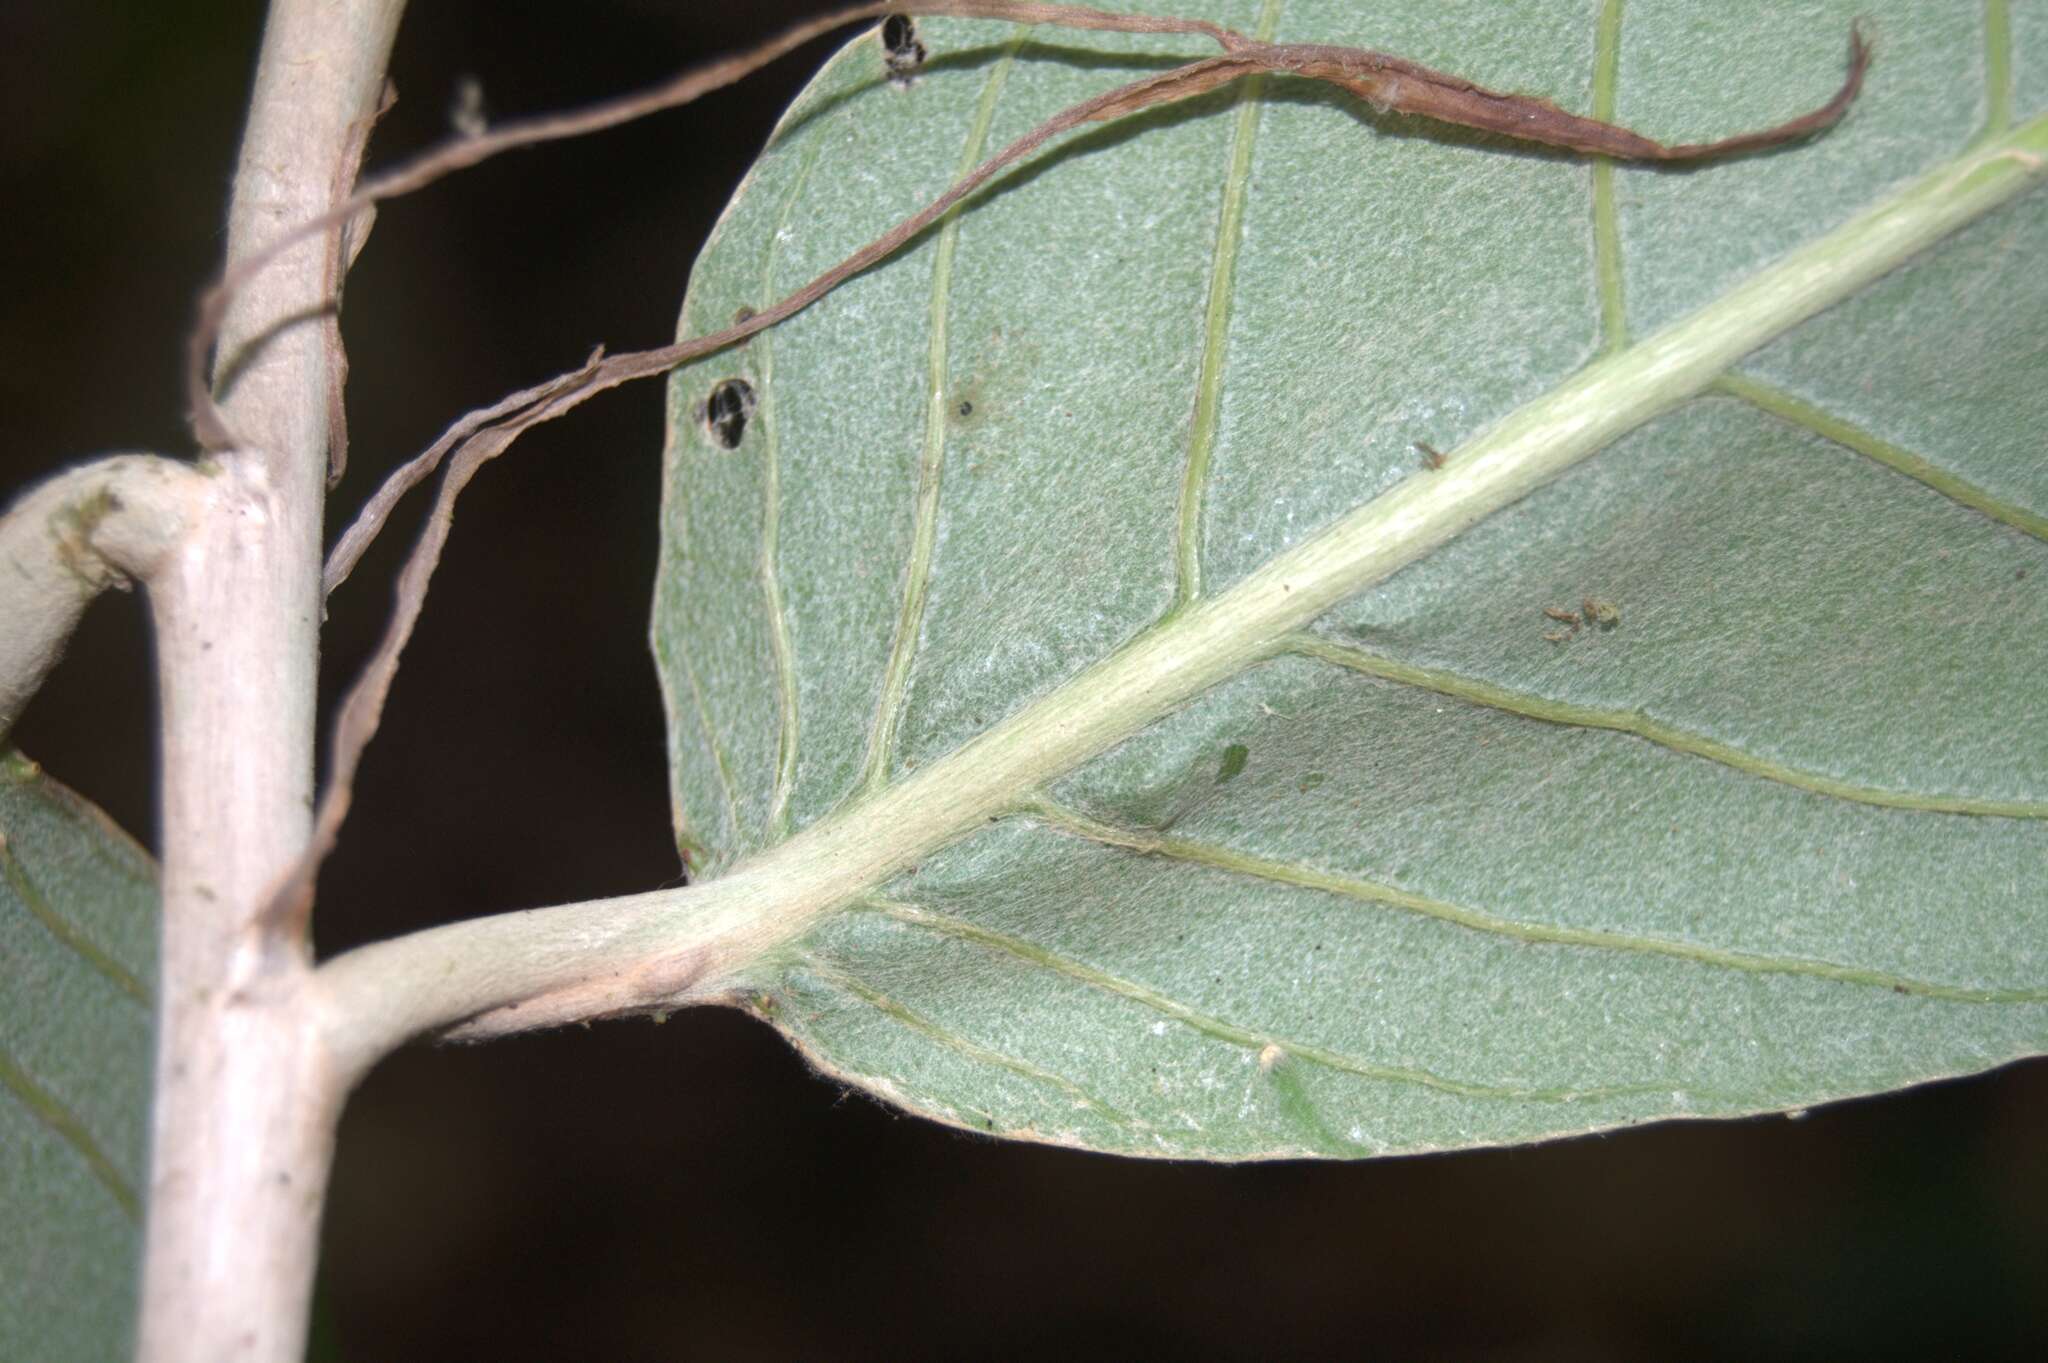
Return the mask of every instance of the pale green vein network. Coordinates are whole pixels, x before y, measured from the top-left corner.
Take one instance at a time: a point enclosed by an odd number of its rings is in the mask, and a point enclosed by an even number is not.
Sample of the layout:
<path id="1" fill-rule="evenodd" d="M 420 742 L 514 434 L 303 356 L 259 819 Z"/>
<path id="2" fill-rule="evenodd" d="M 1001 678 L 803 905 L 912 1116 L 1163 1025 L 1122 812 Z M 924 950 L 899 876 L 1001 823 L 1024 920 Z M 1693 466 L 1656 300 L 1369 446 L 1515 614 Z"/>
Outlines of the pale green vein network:
<path id="1" fill-rule="evenodd" d="M 144 1008 L 152 1007 L 151 991 L 134 975 L 88 937 L 84 931 L 57 912 L 32 882 L 16 857 L 5 833 L 0 831 L 0 872 L 31 915 L 59 942 Z"/>
<path id="2" fill-rule="evenodd" d="M 945 446 L 950 289 L 961 216 L 959 204 L 942 221 L 935 248 L 930 311 L 925 431 L 919 471 L 913 542 L 906 569 L 902 607 L 868 743 L 862 787 L 871 791 L 886 785 L 913 662 L 918 649 L 929 588 L 931 562 L 936 540 Z M 956 170 L 956 179 L 968 175 L 981 161 L 999 97 L 1016 57 L 1033 30 L 1022 27 L 1004 50 L 986 82 Z"/>
<path id="3" fill-rule="evenodd" d="M 838 968 L 812 957 L 799 957 L 797 965 L 829 987 L 846 993 L 911 1031 L 974 1062 L 993 1066 L 1062 1091 L 1077 1107 L 1087 1108 L 1126 1128 L 1136 1125 L 1124 1114 L 1106 1104 L 1069 1079 L 1024 1060 L 981 1045 L 947 1029 Z"/>
<path id="4" fill-rule="evenodd" d="M 1593 211 L 1596 280 L 1600 307 L 1603 351 L 1615 352 L 1628 344 L 1620 232 L 1615 191 L 1616 163 L 1609 157 L 1592 157 Z M 1623 0 L 1604 0 L 1597 31 L 1592 118 L 1611 123 L 1616 119 Z"/>
<path id="5" fill-rule="evenodd" d="M 1418 1068 L 1378 1064 L 1325 1047 L 1281 1038 L 1207 1015 L 1159 991 L 1059 955 L 1041 946 L 961 919 L 898 901 L 871 899 L 858 906 L 880 912 L 895 921 L 980 946 L 1128 1000 L 1208 1036 L 1257 1054 L 1272 1048 L 1303 1061 L 1370 1080 L 1411 1085 L 1467 1098 L 1549 1103 L 1595 1102 L 1648 1094 L 1669 1094 L 1674 1090 L 1671 1082 L 1611 1085 L 1583 1089 L 1498 1086 L 1453 1079 Z M 1730 1102 L 1728 1096 L 1694 1088 L 1695 1096 Z"/>
<path id="6" fill-rule="evenodd" d="M 1994 497 L 1959 476 L 1910 451 L 1882 439 L 1798 397 L 1750 377 L 1731 373 L 1718 381 L 1717 388 L 1774 416 L 1806 429 L 1919 482 L 1958 503 L 2040 540 L 2048 541 L 2048 518 Z"/>
<path id="7" fill-rule="evenodd" d="M 1408 664 L 1367 650 L 1335 644 L 1311 634 L 1298 634 L 1286 641 L 1286 651 L 1372 676 L 1546 722 L 1626 733 L 1674 751 L 1710 760 L 1749 775 L 1811 793 L 1871 806 L 1920 812 L 2034 819 L 2048 818 L 2048 803 L 1880 789 L 1801 770 L 1745 751 L 1729 743 L 1696 734 L 1633 711 L 1609 709 L 1537 696 L 1445 671 Z"/>
<path id="8" fill-rule="evenodd" d="M 1710 967 L 1753 973 L 1802 976 L 1876 988 L 1952 1002 L 1979 1004 L 2023 1004 L 2048 1002 L 2048 989 L 1984 989 L 1941 984 L 1880 971 L 1828 962 L 1744 952 L 1593 929 L 1580 929 L 1517 921 L 1366 880 L 1326 872 L 1186 839 L 1119 828 L 1042 799 L 1027 812 L 1060 831 L 1105 845 L 1254 878 L 1392 907 L 1461 927 L 1521 942 L 1614 951 L 1671 958 Z"/>
<path id="9" fill-rule="evenodd" d="M 1200 597 L 1202 584 L 1201 525 L 1205 495 L 1218 427 L 1236 263 L 1240 251 L 1254 145 L 1262 107 L 1263 77 L 1253 77 L 1243 83 L 1237 94 L 1238 108 L 1223 192 L 1204 319 L 1204 343 L 1196 388 L 1195 407 L 1177 513 L 1175 606 Z M 1265 0 L 1256 35 L 1260 41 L 1272 41 L 1286 0 Z"/>
<path id="10" fill-rule="evenodd" d="M 779 534 L 782 505 L 780 477 L 780 423 L 774 396 L 773 329 L 758 333 L 751 346 L 759 392 L 758 420 L 763 434 L 763 507 L 760 569 L 775 677 L 779 724 L 777 768 L 765 835 L 773 838 L 789 832 L 789 805 L 795 781 L 800 731 L 793 642 L 780 579 Z M 779 247 L 798 201 L 819 158 L 824 138 L 813 138 L 764 252 L 761 299 L 778 297 L 773 278 Z"/>
<path id="11" fill-rule="evenodd" d="M 99 1146 L 80 1119 L 40 1086 L 4 1050 L 0 1050 L 0 1083 L 20 1101 L 37 1120 L 78 1154 L 94 1177 L 113 1198 L 130 1220 L 140 1223 L 141 1211 L 137 1194 Z"/>

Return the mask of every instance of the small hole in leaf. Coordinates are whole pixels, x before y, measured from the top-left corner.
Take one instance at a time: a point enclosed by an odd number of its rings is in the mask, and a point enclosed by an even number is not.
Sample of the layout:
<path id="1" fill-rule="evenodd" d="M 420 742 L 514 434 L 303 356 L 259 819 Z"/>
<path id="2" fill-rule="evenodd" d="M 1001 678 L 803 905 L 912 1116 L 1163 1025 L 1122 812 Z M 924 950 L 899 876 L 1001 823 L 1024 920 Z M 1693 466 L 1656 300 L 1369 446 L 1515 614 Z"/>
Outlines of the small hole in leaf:
<path id="1" fill-rule="evenodd" d="M 735 378 L 722 381 L 713 388 L 703 408 L 703 421 L 712 440 L 722 448 L 728 450 L 736 449 L 742 440 L 756 401 L 752 388 L 745 380 Z"/>
<path id="2" fill-rule="evenodd" d="M 892 83 L 907 87 L 911 78 L 927 59 L 928 51 L 918 38 L 915 25 L 910 18 L 900 15 L 891 15 L 884 19 L 881 29 L 885 66 Z"/>

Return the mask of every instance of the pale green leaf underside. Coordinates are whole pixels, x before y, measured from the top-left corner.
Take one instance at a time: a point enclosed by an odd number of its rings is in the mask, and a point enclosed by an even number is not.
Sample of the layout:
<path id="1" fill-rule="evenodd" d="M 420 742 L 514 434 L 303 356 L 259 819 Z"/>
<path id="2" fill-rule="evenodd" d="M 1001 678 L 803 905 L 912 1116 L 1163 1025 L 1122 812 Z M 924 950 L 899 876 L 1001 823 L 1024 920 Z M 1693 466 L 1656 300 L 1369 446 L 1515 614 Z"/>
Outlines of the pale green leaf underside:
<path id="1" fill-rule="evenodd" d="M 13 752 L 0 753 L 0 1227 L 0 1358 L 117 1358 L 131 1348 L 135 1268 L 140 1247 L 152 1038 L 151 982 L 155 977 L 157 886 L 150 859 L 93 808 Z"/>
<path id="2" fill-rule="evenodd" d="M 2048 212 L 2022 196 L 1745 360 L 1729 378 L 1284 639 L 1191 703 L 1039 788 L 1010 791 L 1008 812 L 885 884 L 865 885 L 757 970 L 757 1006 L 826 1070 L 921 1112 L 983 1129 L 1122 1152 L 1212 1158 L 1353 1155 L 1511 1141 L 1671 1116 L 1779 1109 L 1986 1067 L 2048 1047 L 2048 383 Z M 1085 134 L 1013 175 L 942 230 L 784 326 L 675 379 L 654 638 L 669 711 L 679 841 L 713 874 L 916 772 L 1377 496 L 1426 478 L 1415 441 L 1446 451 L 2048 104 L 2048 4 L 1827 0 L 1800 7 L 1704 0 L 1551 0 L 1445 7 L 1343 0 L 1134 5 L 1212 15 L 1247 32 L 1377 47 L 1685 141 L 1771 124 L 1832 91 L 1852 17 L 1864 16 L 1880 46 L 1868 89 L 1844 126 L 1801 148 L 1681 173 L 1612 169 L 1381 116 L 1323 90 L 1277 79 Z M 1200 44 L 930 21 L 931 65 L 905 89 L 886 83 L 873 37 L 851 43 L 813 82 L 743 187 L 695 272 L 681 331 L 697 335 L 806 281 L 1047 114 Z M 739 449 L 720 449 L 694 414 L 717 382 L 738 375 L 759 397 Z M 1608 630 L 1546 619 L 1591 597 L 1620 612 Z"/>

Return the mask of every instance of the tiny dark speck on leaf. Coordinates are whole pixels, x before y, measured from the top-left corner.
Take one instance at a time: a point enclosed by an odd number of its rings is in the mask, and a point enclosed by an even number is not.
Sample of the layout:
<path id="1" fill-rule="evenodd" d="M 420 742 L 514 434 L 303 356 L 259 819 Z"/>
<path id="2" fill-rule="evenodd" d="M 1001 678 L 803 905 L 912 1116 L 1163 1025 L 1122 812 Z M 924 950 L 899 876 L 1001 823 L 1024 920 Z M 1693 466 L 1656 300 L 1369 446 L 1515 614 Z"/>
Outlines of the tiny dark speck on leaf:
<path id="1" fill-rule="evenodd" d="M 1243 772 L 1248 762 L 1248 748 L 1242 744 L 1232 744 L 1227 747 L 1222 756 L 1215 782 L 1218 785 L 1225 784 Z"/>
<path id="2" fill-rule="evenodd" d="M 745 380 L 735 378 L 722 381 L 713 388 L 703 408 L 703 420 L 714 442 L 726 450 L 736 449 L 740 444 L 756 402 L 752 388 Z"/>
<path id="3" fill-rule="evenodd" d="M 974 409 L 971 401 L 962 401 L 957 408 L 958 415 L 964 418 L 972 415 Z"/>

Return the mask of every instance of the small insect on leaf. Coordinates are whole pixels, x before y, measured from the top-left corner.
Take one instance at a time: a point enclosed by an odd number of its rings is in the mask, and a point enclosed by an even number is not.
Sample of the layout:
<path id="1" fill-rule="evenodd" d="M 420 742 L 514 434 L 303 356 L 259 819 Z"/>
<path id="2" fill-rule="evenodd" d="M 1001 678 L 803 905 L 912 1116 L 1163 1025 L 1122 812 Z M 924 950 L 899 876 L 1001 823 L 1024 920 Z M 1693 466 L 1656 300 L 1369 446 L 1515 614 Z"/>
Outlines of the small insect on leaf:
<path id="1" fill-rule="evenodd" d="M 1575 630 L 1581 622 L 1578 614 L 1568 609 L 1553 607 L 1545 607 L 1542 614 L 1553 620 L 1569 624 Z"/>
<path id="2" fill-rule="evenodd" d="M 1587 597 L 1582 602 L 1582 608 L 1586 622 L 1603 631 L 1608 631 L 1617 627 L 1621 617 L 1620 608 L 1613 602 Z"/>
<path id="3" fill-rule="evenodd" d="M 928 51 L 918 37 L 913 21 L 904 15 L 889 15 L 880 27 L 885 66 L 892 84 L 906 87 L 928 58 Z"/>
<path id="4" fill-rule="evenodd" d="M 1421 454 L 1424 467 L 1433 470 L 1442 468 L 1447 458 L 1443 453 L 1427 442 L 1417 441 L 1413 445 Z"/>
<path id="5" fill-rule="evenodd" d="M 731 450 L 738 448 L 757 402 L 750 384 L 742 379 L 735 378 L 722 381 L 714 387 L 699 412 L 699 417 L 712 440 L 721 448 Z"/>

